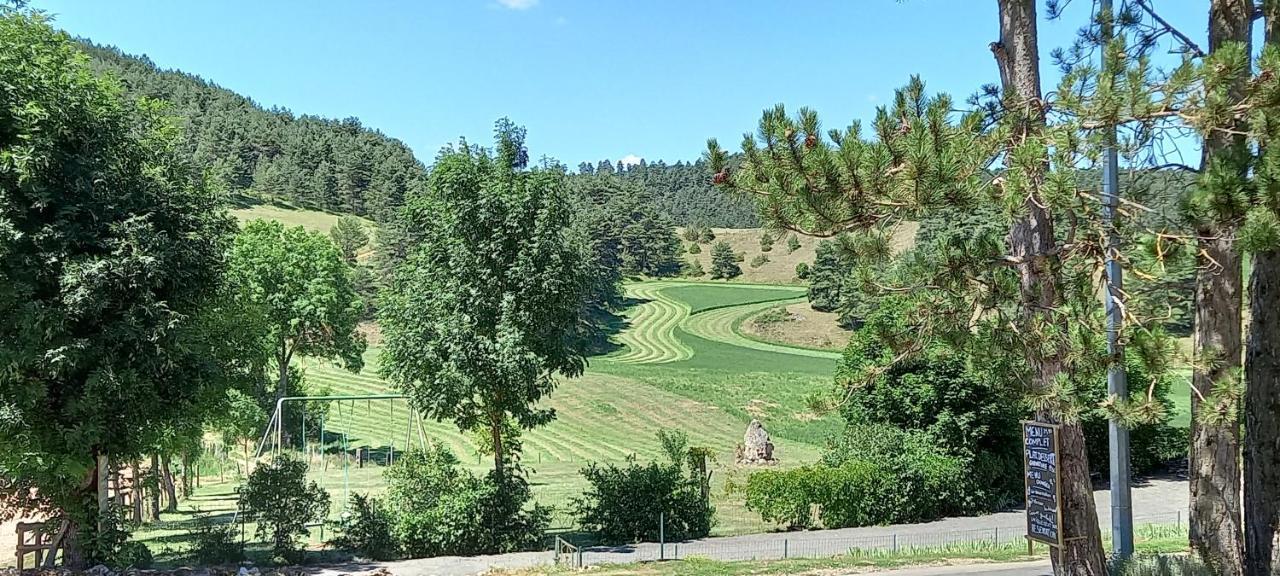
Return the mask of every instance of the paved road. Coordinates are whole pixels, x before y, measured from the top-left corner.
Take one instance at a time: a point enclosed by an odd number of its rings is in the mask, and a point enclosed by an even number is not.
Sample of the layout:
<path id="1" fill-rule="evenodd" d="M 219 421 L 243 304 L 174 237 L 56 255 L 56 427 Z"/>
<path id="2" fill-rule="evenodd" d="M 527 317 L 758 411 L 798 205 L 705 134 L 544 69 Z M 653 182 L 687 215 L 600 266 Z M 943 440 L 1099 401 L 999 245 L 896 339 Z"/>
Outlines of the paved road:
<path id="1" fill-rule="evenodd" d="M 1025 533 L 1023 512 L 1013 511 L 982 516 L 945 519 L 929 523 L 784 533 L 771 533 L 706 539 L 661 547 L 654 543 L 608 548 L 589 548 L 582 553 L 585 565 L 636 562 L 665 558 L 698 556 L 724 560 L 774 559 L 786 557 L 823 557 L 843 554 L 854 548 L 866 550 L 919 547 L 935 547 L 951 543 L 983 541 L 1021 541 Z M 515 569 L 552 563 L 552 552 L 524 553 L 463 558 L 448 557 L 324 567 L 316 570 L 318 576 L 367 573 L 382 568 L 397 576 L 472 576 L 497 568 Z M 1188 502 L 1186 481 L 1177 480 L 1152 480 L 1133 490 L 1135 524 L 1171 524 L 1182 521 Z M 989 565 L 980 568 L 998 570 L 994 572 L 971 572 L 1003 576 L 1035 576 L 1041 568 L 1029 564 L 997 569 Z M 1095 491 L 1100 523 L 1105 531 L 1110 524 L 1109 491 Z M 892 573 L 907 576 L 925 576 L 931 572 L 897 572 Z M 956 574 L 957 566 L 936 574 Z"/>

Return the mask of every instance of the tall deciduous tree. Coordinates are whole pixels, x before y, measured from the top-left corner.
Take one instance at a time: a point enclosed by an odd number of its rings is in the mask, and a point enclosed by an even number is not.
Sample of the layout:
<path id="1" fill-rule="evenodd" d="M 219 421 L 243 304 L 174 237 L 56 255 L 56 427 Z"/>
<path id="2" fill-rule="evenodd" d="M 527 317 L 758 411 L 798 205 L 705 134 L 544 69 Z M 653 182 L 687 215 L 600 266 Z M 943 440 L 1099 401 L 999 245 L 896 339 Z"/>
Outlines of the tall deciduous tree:
<path id="1" fill-rule="evenodd" d="M 245 304 L 256 309 L 269 331 L 265 345 L 269 346 L 277 368 L 275 399 L 283 398 L 290 389 L 290 363 L 295 356 L 307 356 L 341 361 L 347 369 L 357 372 L 362 368 L 365 339 L 356 329 L 363 306 L 353 286 L 351 270 L 329 238 L 300 226 L 289 228 L 277 221 L 254 220 L 247 223 L 236 238 L 231 251 L 229 277 Z M 256 396 L 265 397 L 265 391 L 258 390 Z"/>
<path id="2" fill-rule="evenodd" d="M 36 15 L 0 14 L 0 366 L 0 505 L 0 516 L 23 512 L 47 513 L 71 523 L 63 560 L 71 566 L 107 559 L 112 552 L 101 547 L 111 540 L 97 538 L 98 508 L 94 503 L 101 476 L 94 466 L 104 455 L 123 463 L 141 456 L 156 440 L 153 430 L 165 429 L 196 411 L 217 381 L 185 378 L 178 370 L 204 343 L 196 320 L 223 272 L 223 259 L 234 224 L 198 173 L 178 160 L 178 131 L 154 101 L 125 102 L 114 80 L 93 75 L 73 41 Z"/>
<path id="3" fill-rule="evenodd" d="M 528 168 L 523 130 L 504 120 L 497 123 L 495 152 L 461 143 L 442 152 L 431 171 L 427 193 L 408 202 L 403 218 L 416 235 L 407 260 L 398 267 L 379 310 L 384 339 L 382 374 L 411 397 L 416 408 L 432 418 L 453 420 L 461 430 L 486 429 L 492 439 L 495 476 L 504 478 L 508 464 L 503 430 L 510 419 L 526 430 L 552 421 L 555 411 L 536 404 L 555 388 L 557 375 L 573 377 L 584 371 L 584 343 L 578 326 L 590 280 L 584 277 L 584 247 L 569 235 L 570 213 L 562 171 Z"/>

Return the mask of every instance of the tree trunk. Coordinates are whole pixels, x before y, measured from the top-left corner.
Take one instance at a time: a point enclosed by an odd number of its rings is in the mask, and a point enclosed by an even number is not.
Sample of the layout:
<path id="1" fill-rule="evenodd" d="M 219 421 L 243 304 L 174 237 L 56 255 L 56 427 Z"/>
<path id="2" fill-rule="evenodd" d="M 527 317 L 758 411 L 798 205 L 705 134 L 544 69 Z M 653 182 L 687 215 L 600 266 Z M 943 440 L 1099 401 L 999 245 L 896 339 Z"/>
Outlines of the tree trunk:
<path id="1" fill-rule="evenodd" d="M 277 360 L 279 368 L 279 373 L 276 394 L 277 406 L 280 399 L 284 398 L 288 392 L 289 378 L 289 364 L 291 361 L 292 350 L 289 349 L 287 341 L 282 339 L 277 356 Z"/>
<path id="2" fill-rule="evenodd" d="M 149 487 L 150 505 L 150 516 L 152 521 L 160 521 L 161 497 L 159 468 L 159 459 L 157 455 L 153 453 L 150 458 L 150 468 L 149 473 L 151 477 L 148 483 Z"/>
<path id="3" fill-rule="evenodd" d="M 168 512 L 177 512 L 177 491 L 171 465 L 170 457 L 166 454 L 162 454 L 161 457 L 162 480 L 166 495 L 167 501 L 165 510 Z"/>
<path id="4" fill-rule="evenodd" d="M 1250 286 L 1251 320 L 1245 361 L 1247 382 L 1245 408 L 1246 433 L 1244 443 L 1244 518 L 1245 548 L 1244 573 L 1248 576 L 1268 576 L 1280 573 L 1280 560 L 1274 554 L 1280 534 L 1280 507 L 1276 504 L 1280 495 L 1280 375 L 1280 251 L 1266 251 L 1255 255 Z"/>
<path id="5" fill-rule="evenodd" d="M 1063 550 L 1053 556 L 1055 575 L 1094 576 L 1107 574 L 1089 472 L 1083 431 L 1078 423 L 1064 423 L 1059 414 L 1043 411 L 1036 415 L 1042 421 L 1061 424 L 1060 459 Z M 1035 0 L 998 0 L 1000 19 L 1000 39 L 990 46 L 999 68 L 1003 91 L 1009 114 L 1022 124 L 1014 133 L 1034 137 L 1044 131 L 1045 122 L 1040 83 Z M 1058 258 L 1052 252 L 1055 243 L 1053 218 L 1037 198 L 1029 197 L 1024 204 L 1025 215 L 1014 222 L 1009 238 L 1013 255 L 1019 259 L 1020 290 L 1024 325 L 1030 334 L 1042 332 L 1032 327 L 1046 323 L 1064 327 L 1065 320 L 1056 310 L 1060 306 Z M 1049 352 L 1029 351 L 1027 360 L 1033 374 L 1031 386 L 1038 391 L 1052 389 L 1062 368 L 1063 344 L 1057 344 Z M 1044 174 L 1029 173 L 1034 186 L 1039 186 Z"/>
<path id="6" fill-rule="evenodd" d="M 501 417 L 494 418 L 492 416 L 490 424 L 493 448 L 495 478 L 499 481 L 503 480 L 503 476 L 505 472 L 504 457 L 504 449 L 502 433 L 502 429 L 503 421 Z"/>
<path id="7" fill-rule="evenodd" d="M 1193 332 L 1193 350 L 1194 358 L 1189 484 L 1190 493 L 1189 532 L 1191 546 L 1220 576 L 1242 575 L 1243 547 L 1241 526 L 1240 433 L 1238 419 L 1213 418 L 1209 413 L 1219 409 L 1204 402 L 1224 380 L 1236 378 L 1241 365 L 1242 343 L 1242 262 L 1235 245 L 1236 221 L 1228 215 L 1227 220 L 1208 224 L 1198 229 L 1200 254 L 1196 285 L 1196 314 Z M 1209 49 L 1211 53 L 1229 43 L 1249 43 L 1253 7 L 1251 0 L 1212 0 L 1209 17 Z M 1205 138 L 1202 154 L 1202 169 L 1238 156 L 1232 152 L 1245 144 L 1243 136 L 1214 131 Z M 1232 89 L 1234 97 L 1242 97 L 1247 78 L 1241 78 Z M 1242 180 L 1246 177 L 1247 163 L 1241 162 L 1239 167 L 1232 167 Z"/>
<path id="8" fill-rule="evenodd" d="M 132 515 L 132 520 L 134 524 L 142 524 L 144 515 L 143 512 L 143 506 L 144 492 L 142 484 L 142 476 L 139 462 L 136 461 L 131 464 L 131 484 L 130 488 L 132 499 L 133 508 Z"/>

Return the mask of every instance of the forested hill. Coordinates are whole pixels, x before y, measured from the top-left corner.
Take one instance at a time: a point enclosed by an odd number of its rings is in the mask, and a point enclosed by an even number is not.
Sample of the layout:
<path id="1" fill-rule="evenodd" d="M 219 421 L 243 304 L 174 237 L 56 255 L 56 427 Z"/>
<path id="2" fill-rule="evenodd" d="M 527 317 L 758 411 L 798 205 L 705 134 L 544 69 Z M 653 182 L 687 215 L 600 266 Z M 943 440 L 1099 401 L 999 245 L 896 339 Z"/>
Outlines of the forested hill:
<path id="1" fill-rule="evenodd" d="M 107 71 L 119 78 L 130 96 L 145 96 L 170 102 L 174 114 L 184 120 L 188 153 L 197 166 L 202 166 L 230 193 L 284 201 L 307 208 L 367 216 L 381 221 L 387 219 L 402 201 L 407 191 L 420 184 L 425 168 L 402 142 L 361 125 L 358 119 L 335 120 L 306 115 L 296 116 L 286 109 L 265 109 L 252 100 L 190 73 L 160 69 L 147 58 L 127 55 L 117 49 L 80 40 L 96 72 Z"/>
<path id="2" fill-rule="evenodd" d="M 713 187 L 711 182 L 713 174 L 708 164 L 701 160 L 692 163 L 678 162 L 669 165 L 661 161 L 650 163 L 643 160 L 638 164 L 626 165 L 605 160 L 594 165 L 584 162 L 577 167 L 580 174 L 614 174 L 640 184 L 656 200 L 658 210 L 666 214 L 675 224 L 683 226 L 696 225 L 731 228 L 752 228 L 760 225 L 752 199 Z"/>
<path id="3" fill-rule="evenodd" d="M 298 116 L 283 108 L 267 109 L 247 98 L 199 76 L 175 70 L 161 70 L 147 57 L 124 54 L 119 49 L 80 39 L 95 72 L 108 72 L 119 78 L 128 94 L 168 101 L 172 113 L 183 120 L 190 159 L 205 170 L 230 193 L 265 200 L 283 201 L 299 207 L 365 216 L 386 222 L 403 202 L 406 192 L 421 185 L 426 168 L 403 142 L 361 125 L 357 118 L 337 120 L 307 115 Z M 625 166 L 605 160 L 596 165 L 582 164 L 579 173 L 610 174 L 641 185 L 657 203 L 655 207 L 675 224 L 743 228 L 759 226 L 752 201 L 711 187 L 712 173 L 705 162 L 647 163 Z"/>

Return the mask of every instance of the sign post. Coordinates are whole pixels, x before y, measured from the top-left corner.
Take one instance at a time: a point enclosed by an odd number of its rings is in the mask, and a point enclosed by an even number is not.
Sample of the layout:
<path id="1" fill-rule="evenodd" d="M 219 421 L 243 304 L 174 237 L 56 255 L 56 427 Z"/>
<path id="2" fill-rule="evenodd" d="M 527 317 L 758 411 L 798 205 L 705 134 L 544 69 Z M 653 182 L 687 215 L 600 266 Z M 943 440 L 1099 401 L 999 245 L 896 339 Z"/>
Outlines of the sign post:
<path id="1" fill-rule="evenodd" d="M 1030 547 L 1031 541 L 1038 541 L 1060 549 L 1064 541 L 1061 524 L 1062 512 L 1059 466 L 1059 425 L 1024 420 L 1023 432 L 1027 535 Z"/>

